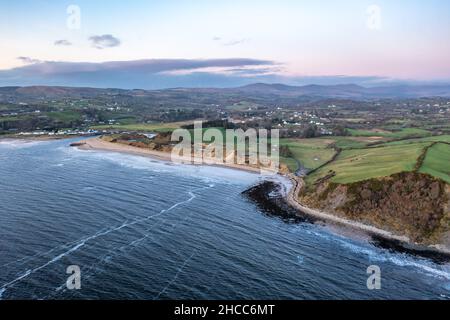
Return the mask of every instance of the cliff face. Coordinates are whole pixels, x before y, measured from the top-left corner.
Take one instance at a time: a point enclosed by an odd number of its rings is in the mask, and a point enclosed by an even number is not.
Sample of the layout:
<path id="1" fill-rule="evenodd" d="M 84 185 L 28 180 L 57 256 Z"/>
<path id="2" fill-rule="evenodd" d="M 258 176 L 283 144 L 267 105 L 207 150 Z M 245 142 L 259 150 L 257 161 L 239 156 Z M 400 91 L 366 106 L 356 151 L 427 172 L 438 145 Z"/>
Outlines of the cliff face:
<path id="1" fill-rule="evenodd" d="M 349 184 L 338 184 L 327 181 L 322 181 L 311 191 L 304 191 L 300 196 L 300 201 L 306 205 L 347 218 L 369 224 L 398 234 L 407 236 L 413 241 L 426 244 L 443 244 L 450 247 L 450 186 L 444 182 L 424 174 L 413 172 L 394 174 L 390 177 L 373 179 Z"/>

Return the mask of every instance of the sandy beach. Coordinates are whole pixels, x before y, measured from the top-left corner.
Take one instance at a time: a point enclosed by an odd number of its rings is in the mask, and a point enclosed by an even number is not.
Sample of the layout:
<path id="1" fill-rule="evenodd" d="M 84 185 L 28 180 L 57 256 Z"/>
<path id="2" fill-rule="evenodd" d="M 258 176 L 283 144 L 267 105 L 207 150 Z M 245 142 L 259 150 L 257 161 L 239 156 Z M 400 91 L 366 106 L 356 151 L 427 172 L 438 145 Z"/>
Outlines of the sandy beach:
<path id="1" fill-rule="evenodd" d="M 147 149 L 135 147 L 123 144 L 107 142 L 97 137 L 96 138 L 92 138 L 81 141 L 82 145 L 76 146 L 82 150 L 97 150 L 117 152 L 149 157 L 157 160 L 181 163 L 191 164 L 193 163 L 184 161 L 181 157 L 173 158 L 171 153 L 158 151 Z M 259 168 L 243 165 L 235 164 L 219 163 L 215 163 L 210 165 L 212 166 L 225 167 L 254 173 L 261 174 L 261 170 Z"/>

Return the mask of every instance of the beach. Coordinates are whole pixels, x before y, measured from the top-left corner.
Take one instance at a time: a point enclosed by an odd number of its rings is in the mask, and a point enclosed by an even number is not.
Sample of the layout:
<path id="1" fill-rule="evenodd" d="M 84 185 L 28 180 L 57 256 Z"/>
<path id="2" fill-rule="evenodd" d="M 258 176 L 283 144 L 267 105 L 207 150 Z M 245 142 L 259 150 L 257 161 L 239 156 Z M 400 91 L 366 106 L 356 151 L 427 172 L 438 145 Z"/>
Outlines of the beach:
<path id="1" fill-rule="evenodd" d="M 126 153 L 134 155 L 150 157 L 157 160 L 188 164 L 192 164 L 192 161 L 187 161 L 181 157 L 177 157 L 168 152 L 157 151 L 149 149 L 135 147 L 133 146 L 117 143 L 108 142 L 96 137 L 97 138 L 92 138 L 81 141 L 78 143 L 77 147 L 82 150 L 97 150 Z M 261 169 L 254 167 L 244 165 L 223 163 L 214 163 L 210 166 L 217 166 L 230 168 L 255 173 L 261 173 Z"/>

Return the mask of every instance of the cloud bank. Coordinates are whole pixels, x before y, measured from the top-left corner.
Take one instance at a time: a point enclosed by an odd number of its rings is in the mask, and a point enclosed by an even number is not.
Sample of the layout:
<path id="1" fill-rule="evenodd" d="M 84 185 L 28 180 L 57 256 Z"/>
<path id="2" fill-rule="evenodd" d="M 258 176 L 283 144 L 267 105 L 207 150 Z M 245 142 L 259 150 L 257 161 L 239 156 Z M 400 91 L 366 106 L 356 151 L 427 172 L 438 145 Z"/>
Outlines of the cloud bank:
<path id="1" fill-rule="evenodd" d="M 295 77 L 283 75 L 283 65 L 274 61 L 245 58 L 221 59 L 149 59 L 125 61 L 111 61 L 98 63 L 86 62 L 42 61 L 28 57 L 17 57 L 26 65 L 8 70 L 0 70 L 0 86 L 54 85 L 67 86 L 86 86 L 103 88 L 146 89 L 156 89 L 178 87 L 234 87 L 257 82 L 276 83 L 282 83 L 294 85 L 317 84 L 334 84 L 353 83 L 363 85 L 377 85 L 387 79 L 372 77 L 329 76 L 319 77 Z"/>

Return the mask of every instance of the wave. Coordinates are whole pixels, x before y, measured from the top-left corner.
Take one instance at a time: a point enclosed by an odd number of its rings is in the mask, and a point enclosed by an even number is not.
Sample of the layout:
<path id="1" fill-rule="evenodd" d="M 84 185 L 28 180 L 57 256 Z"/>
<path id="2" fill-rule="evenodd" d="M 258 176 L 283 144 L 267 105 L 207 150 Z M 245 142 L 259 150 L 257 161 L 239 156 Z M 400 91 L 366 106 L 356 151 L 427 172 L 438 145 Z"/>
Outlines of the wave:
<path id="1" fill-rule="evenodd" d="M 93 158 L 103 161 L 107 161 L 125 167 L 140 170 L 146 170 L 161 173 L 168 173 L 180 176 L 194 177 L 206 183 L 219 181 L 227 184 L 231 183 L 236 184 L 236 183 L 249 184 L 253 183 L 260 177 L 258 174 L 230 168 L 204 165 L 195 165 L 177 164 L 169 162 L 136 155 L 103 151 L 92 151 L 80 150 L 76 148 L 72 148 L 70 152 L 72 155 L 76 155 Z"/>
<path id="2" fill-rule="evenodd" d="M 113 232 L 118 231 L 122 229 L 151 219 L 161 215 L 176 208 L 181 205 L 188 203 L 192 201 L 196 198 L 194 191 L 198 191 L 200 190 L 214 187 L 214 184 L 211 184 L 205 187 L 200 187 L 188 192 L 190 198 L 186 200 L 176 203 L 168 208 L 160 211 L 159 213 L 148 216 L 141 218 L 135 219 L 130 222 L 124 222 L 119 226 L 112 228 L 110 228 L 105 231 L 100 231 L 93 235 L 84 238 L 80 240 L 72 247 L 68 250 L 62 253 L 43 264 L 37 267 L 27 270 L 22 274 L 16 278 L 4 284 L 0 288 L 0 292 L 4 293 L 3 292 L 10 287 L 38 271 L 43 269 L 48 266 L 60 260 L 64 257 L 76 251 L 82 247 L 88 242 L 95 239 L 109 234 Z M 47 252 L 51 252 L 55 249 L 53 249 Z"/>
<path id="3" fill-rule="evenodd" d="M 136 263 L 138 272 L 126 279 L 122 278 L 113 286 L 123 289 L 124 297 L 163 298 L 170 296 L 186 297 L 190 288 L 189 297 L 215 298 L 246 296 L 253 298 L 294 297 L 316 297 L 321 293 L 335 292 L 342 282 L 330 285 L 322 281 L 321 265 L 315 263 L 323 263 L 324 270 L 337 261 L 347 261 L 341 268 L 349 272 L 361 272 L 361 265 L 378 264 L 388 270 L 395 270 L 392 280 L 399 282 L 399 289 L 391 291 L 394 297 L 445 297 L 450 290 L 450 271 L 448 265 L 442 266 L 408 253 L 393 252 L 371 244 L 368 240 L 349 232 L 338 232 L 318 224 L 286 224 L 259 214 L 251 205 L 241 201 L 238 190 L 265 177 L 259 175 L 218 167 L 177 165 L 138 156 L 98 151 L 82 151 L 68 147 L 66 141 L 52 144 L 48 147 L 17 151 L 19 155 L 27 154 L 44 159 L 47 166 L 64 164 L 64 170 L 57 170 L 56 187 L 42 190 L 67 190 L 71 192 L 51 194 L 46 200 L 36 197 L 37 203 L 27 202 L 14 205 L 5 217 L 14 219 L 14 210 L 26 210 L 28 215 L 37 209 L 54 208 L 46 202 L 72 200 L 66 205 L 69 210 L 86 196 L 90 204 L 84 210 L 100 216 L 82 215 L 76 223 L 86 223 L 98 219 L 101 226 L 88 233 L 81 228 L 70 235 L 73 242 L 55 232 L 55 248 L 38 246 L 26 243 L 40 237 L 29 237 L 23 242 L 30 254 L 18 260 L 7 259 L 2 278 L 0 285 L 0 299 L 28 296 L 34 292 L 22 291 L 27 287 L 34 289 L 39 298 L 79 298 L 78 292 L 68 290 L 62 276 L 54 283 L 55 277 L 42 279 L 44 274 L 62 266 L 65 262 L 80 258 L 83 265 L 83 281 L 90 278 L 89 284 L 98 284 L 110 270 L 125 270 Z M 312 293 L 299 294 L 291 266 L 311 272 L 312 281 L 319 283 L 324 289 L 308 288 Z M 80 295 L 87 298 L 100 297 L 117 297 L 117 291 L 91 286 L 96 294 L 85 291 Z M 148 252 L 158 254 L 157 258 L 148 265 L 156 267 L 143 284 L 138 274 L 152 257 Z M 359 297 L 359 288 L 344 284 L 340 290 L 344 296 Z M 39 183 L 56 171 L 42 166 L 42 170 L 32 173 Z M 106 202 L 97 207 L 95 201 L 113 193 L 114 201 L 128 201 L 115 207 L 116 202 Z M 37 215 L 31 230 L 50 225 L 43 215 Z M 134 283 L 149 286 L 145 291 L 139 291 L 140 285 L 133 287 Z M 74 171 L 83 176 L 79 179 L 71 180 Z M 6 192 L 1 199 L 14 204 Z M 279 255 L 279 243 L 286 244 L 285 250 Z M 1 152 L 10 160 L 14 151 Z M 206 193 L 199 190 L 218 186 Z M 267 272 L 261 272 L 261 266 L 267 266 Z M 242 279 L 255 284 L 246 286 Z M 290 181 L 280 181 L 287 188 Z M 36 185 L 31 185 L 28 191 L 33 192 Z M 102 208 L 111 210 L 103 215 Z M 7 232 L 13 232 L 16 225 L 12 226 Z M 405 283 L 404 279 L 410 279 L 412 283 Z M 150 203 L 155 206 L 148 212 Z M 11 243 L 11 252 L 16 247 Z"/>
<path id="4" fill-rule="evenodd" d="M 92 191 L 97 189 L 97 187 L 93 186 L 86 186 L 88 187 L 84 187 L 83 186 L 82 191 Z"/>
<path id="5" fill-rule="evenodd" d="M 428 276 L 437 277 L 441 279 L 450 280 L 450 265 L 439 265 L 434 263 L 429 260 L 422 259 L 416 256 L 403 253 L 397 253 L 379 249 L 375 247 L 368 247 L 356 244 L 343 239 L 338 239 L 338 243 L 342 246 L 355 253 L 365 255 L 372 261 L 390 263 L 400 267 L 410 267 Z"/>
<path id="6" fill-rule="evenodd" d="M 196 254 L 196 252 L 197 254 L 196 249 L 182 264 L 178 269 L 171 281 L 155 296 L 153 300 L 159 299 L 161 295 L 165 293 L 168 288 L 175 283 L 180 274 L 184 269 L 189 262 Z"/>
<path id="7" fill-rule="evenodd" d="M 52 165 L 54 167 L 62 167 L 65 165 L 63 163 L 60 163 Z"/>
<path id="8" fill-rule="evenodd" d="M 433 276 L 442 279 L 450 280 L 450 271 L 448 266 L 429 265 L 427 261 L 424 260 L 420 263 L 413 260 L 409 258 L 402 258 L 400 255 L 395 257 L 390 257 L 389 260 L 392 263 L 398 266 L 405 267 L 412 267 L 421 270 L 425 274 L 429 276 Z M 448 287 L 449 284 L 447 284 L 447 289 Z"/>
<path id="9" fill-rule="evenodd" d="M 414 269 L 422 274 L 432 277 L 437 277 L 441 279 L 450 280 L 450 265 L 439 265 L 427 260 L 414 256 L 403 253 L 397 253 L 377 248 L 368 243 L 358 243 L 331 233 L 326 233 L 325 230 L 317 231 L 309 230 L 302 228 L 304 232 L 328 241 L 331 241 L 352 252 L 361 255 L 367 256 L 370 260 L 375 262 L 390 263 L 400 267 L 409 267 Z"/>
<path id="10" fill-rule="evenodd" d="M 30 140 L 12 139 L 7 139 L 1 140 L 0 138 L 0 148 L 17 149 L 28 148 L 33 147 L 37 145 L 40 145 L 48 143 L 48 141 L 34 141 Z"/>

